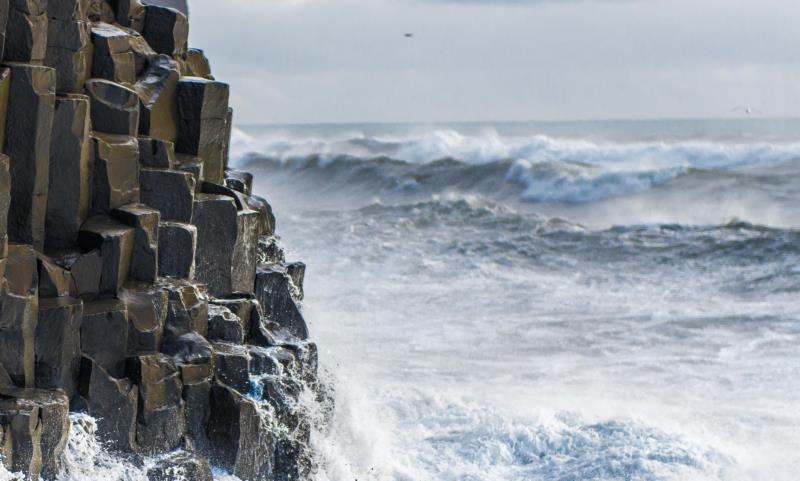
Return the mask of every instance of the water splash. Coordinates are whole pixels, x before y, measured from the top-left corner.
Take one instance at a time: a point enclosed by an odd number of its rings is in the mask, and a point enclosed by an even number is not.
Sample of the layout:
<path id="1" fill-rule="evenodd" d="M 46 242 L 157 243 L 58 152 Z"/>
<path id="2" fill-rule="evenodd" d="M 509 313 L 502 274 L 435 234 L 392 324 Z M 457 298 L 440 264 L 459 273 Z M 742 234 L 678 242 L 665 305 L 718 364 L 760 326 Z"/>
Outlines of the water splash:
<path id="1" fill-rule="evenodd" d="M 2 463 L 2 457 L 0 457 L 0 481 L 25 481 L 25 476 L 21 474 L 17 473 L 12 473 L 7 470 Z"/>
<path id="2" fill-rule="evenodd" d="M 85 414 L 71 414 L 70 419 L 71 425 L 68 445 L 62 457 L 62 470 L 56 481 L 147 481 L 146 470 L 109 453 L 97 436 L 97 425 L 95 419 Z"/>

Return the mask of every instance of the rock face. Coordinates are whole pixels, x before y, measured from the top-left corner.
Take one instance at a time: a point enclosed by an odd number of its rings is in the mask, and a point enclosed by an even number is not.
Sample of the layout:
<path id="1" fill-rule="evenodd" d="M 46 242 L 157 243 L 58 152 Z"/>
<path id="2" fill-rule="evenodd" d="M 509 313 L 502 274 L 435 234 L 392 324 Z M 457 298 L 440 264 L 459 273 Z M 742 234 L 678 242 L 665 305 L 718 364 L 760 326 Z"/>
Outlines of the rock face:
<path id="1" fill-rule="evenodd" d="M 212 465 L 248 481 L 297 480 L 309 478 L 314 467 L 306 450 L 310 429 L 299 402 L 301 390 L 316 389 L 317 352 L 300 309 L 305 264 L 286 264 L 275 237 L 275 219 L 268 201 L 254 195 L 252 174 L 227 168 L 232 121 L 228 85 L 216 79 L 202 50 L 189 47 L 186 1 L 180 0 L 0 0 L 0 339 L 0 463 L 33 479 L 61 479 L 60 458 L 68 443 L 71 410 L 97 418 L 97 434 L 108 449 L 147 466 L 149 480 L 212 479 Z"/>

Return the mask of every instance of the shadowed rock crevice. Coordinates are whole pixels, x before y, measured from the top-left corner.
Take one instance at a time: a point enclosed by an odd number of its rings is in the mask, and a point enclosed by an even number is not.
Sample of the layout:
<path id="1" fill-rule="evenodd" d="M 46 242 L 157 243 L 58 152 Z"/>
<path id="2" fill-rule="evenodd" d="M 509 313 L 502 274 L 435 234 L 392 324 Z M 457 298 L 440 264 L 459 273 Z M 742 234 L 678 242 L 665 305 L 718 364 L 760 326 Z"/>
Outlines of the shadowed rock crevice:
<path id="1" fill-rule="evenodd" d="M 172 480 L 180 473 L 192 480 L 211 480 L 212 465 L 248 481 L 305 479 L 314 471 L 307 447 L 311 429 L 298 404 L 302 390 L 316 390 L 317 352 L 300 309 L 305 264 L 287 264 L 275 237 L 275 219 L 268 201 L 253 194 L 253 175 L 228 168 L 228 157 L 233 115 L 228 84 L 217 80 L 203 51 L 189 46 L 186 2 L 122 0 L 0 0 L 0 333 L 0 461 L 12 471 L 48 480 L 57 478 L 70 431 L 70 412 L 86 413 L 97 420 L 97 434 L 111 451 L 141 463 L 147 457 L 151 481 Z"/>

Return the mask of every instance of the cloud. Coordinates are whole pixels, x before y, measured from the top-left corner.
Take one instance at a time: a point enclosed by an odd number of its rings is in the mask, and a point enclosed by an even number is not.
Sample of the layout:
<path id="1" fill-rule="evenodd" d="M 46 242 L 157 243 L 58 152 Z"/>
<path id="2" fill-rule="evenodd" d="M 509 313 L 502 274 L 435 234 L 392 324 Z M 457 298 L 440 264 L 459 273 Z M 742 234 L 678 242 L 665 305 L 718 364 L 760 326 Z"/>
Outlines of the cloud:
<path id="1" fill-rule="evenodd" d="M 800 57 L 785 45 L 796 45 L 800 37 L 792 23 L 800 14 L 800 2 L 793 0 L 495 0 L 225 0 L 233 7 L 220 10 L 215 2 L 194 1 L 191 45 L 206 49 L 216 76 L 233 84 L 239 122 L 378 120 L 386 121 L 436 119 L 479 120 L 503 118 L 559 118 L 728 115 L 733 105 L 748 103 L 778 116 L 790 113 L 800 105 Z M 414 39 L 405 38 L 403 32 L 415 32 Z"/>

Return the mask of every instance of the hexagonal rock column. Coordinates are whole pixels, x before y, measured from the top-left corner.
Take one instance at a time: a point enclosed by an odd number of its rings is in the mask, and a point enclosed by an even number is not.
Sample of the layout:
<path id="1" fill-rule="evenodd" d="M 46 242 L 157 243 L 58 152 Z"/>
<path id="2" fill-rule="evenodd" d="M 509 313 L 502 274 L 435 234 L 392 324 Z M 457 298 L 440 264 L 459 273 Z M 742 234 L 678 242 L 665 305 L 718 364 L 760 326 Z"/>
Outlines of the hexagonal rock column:
<path id="1" fill-rule="evenodd" d="M 139 96 L 141 113 L 139 129 L 140 135 L 172 142 L 177 139 L 177 109 L 175 93 L 180 76 L 177 62 L 166 56 L 159 56 L 149 62 L 147 67 L 135 85 L 135 89 Z"/>
<path id="2" fill-rule="evenodd" d="M 70 272 L 66 269 L 57 264 L 55 260 L 44 255 L 37 253 L 39 289 L 39 295 L 40 299 L 74 296 L 76 292 L 74 283 Z"/>
<path id="3" fill-rule="evenodd" d="M 159 275 L 166 277 L 189 279 L 195 279 L 195 256 L 197 245 L 197 229 L 194 225 L 175 222 L 162 222 L 159 226 Z"/>
<path id="4" fill-rule="evenodd" d="M 116 299 L 89 302 L 85 304 L 81 325 L 81 350 L 84 357 L 90 358 L 107 373 L 117 378 L 125 377 L 125 362 L 127 354 L 127 345 L 129 324 L 127 307 L 124 302 Z"/>
<path id="5" fill-rule="evenodd" d="M 91 30 L 91 39 L 93 46 L 92 77 L 123 83 L 134 84 L 136 75 L 136 62 L 134 54 L 131 49 L 130 34 L 118 27 L 105 23 L 93 23 Z"/>
<path id="6" fill-rule="evenodd" d="M 193 224 L 197 226 L 198 238 L 196 257 L 196 279 L 206 284 L 211 294 L 216 297 L 223 297 L 234 292 L 232 271 L 233 253 L 236 245 L 238 234 L 238 214 L 234 200 L 225 196 L 205 194 L 198 194 L 194 204 Z"/>
<path id="7" fill-rule="evenodd" d="M 30 246 L 11 244 L 9 248 L 8 264 L 4 281 L 0 287 L 0 363 L 6 370 L 14 384 L 21 387 L 35 387 L 35 336 L 38 317 L 38 271 L 35 251 Z"/>
<path id="8" fill-rule="evenodd" d="M 62 93 L 80 93 L 86 80 L 90 77 L 91 71 L 92 51 L 90 35 L 90 26 L 83 6 L 83 1 L 69 0 L 48 2 L 48 25 L 47 48 L 44 64 L 57 70 L 57 92 Z"/>
<path id="9" fill-rule="evenodd" d="M 4 464 L 14 471 L 27 473 L 37 479 L 41 473 L 42 467 L 42 455 L 41 446 L 42 428 L 40 422 L 40 410 L 38 406 L 24 399 L 0 394 L 0 450 L 4 455 Z"/>
<path id="10" fill-rule="evenodd" d="M 203 163 L 203 179 L 220 184 L 224 183 L 224 166 L 227 146 L 226 135 L 226 124 L 228 116 L 229 88 L 227 84 L 196 77 L 184 77 L 178 82 L 177 93 L 179 124 L 176 148 L 178 152 L 200 157 Z"/>
<path id="11" fill-rule="evenodd" d="M 262 428 L 258 409 L 253 401 L 232 389 L 222 385 L 215 385 L 211 391 L 211 414 L 208 426 L 208 432 L 212 445 L 212 463 L 225 469 L 239 478 L 251 480 L 260 479 L 271 479 L 275 463 L 274 454 L 274 439 L 271 431 Z"/>
<path id="12" fill-rule="evenodd" d="M 208 286 L 209 292 L 215 297 L 225 297 L 235 293 L 247 293 L 253 291 L 254 268 L 256 258 L 257 236 L 257 213 L 249 210 L 237 211 L 235 199 L 226 196 L 209 194 L 198 194 L 195 200 L 194 213 L 192 223 L 197 226 L 196 278 Z"/>
<path id="13" fill-rule="evenodd" d="M 12 459 L 17 458 L 23 460 L 23 466 L 33 471 L 24 471 L 34 476 L 40 474 L 46 479 L 55 479 L 61 467 L 60 458 L 68 442 L 69 430 L 69 401 L 66 395 L 58 391 L 33 389 L 24 389 L 0 387 L 0 431 L 4 431 L 3 424 L 11 418 L 11 436 L 6 437 L 0 434 L 0 453 L 11 447 Z M 27 430 L 27 422 L 32 420 L 23 414 L 23 430 L 14 429 L 14 418 L 17 413 L 34 413 L 33 407 L 38 414 L 33 416 L 37 425 L 34 432 Z M 11 446 L 2 446 L 4 437 L 11 442 Z M 14 433 L 22 436 L 15 439 Z M 13 460 L 10 464 L 16 464 Z"/>
<path id="14" fill-rule="evenodd" d="M 11 187 L 11 199 L 8 222 L 9 236 L 12 241 L 31 244 L 39 250 L 43 250 L 45 237 L 45 222 L 49 185 L 50 141 L 53 122 L 55 101 L 55 70 L 50 68 L 16 63 L 6 65 L 11 69 L 11 79 L 9 97 L 15 100 L 9 103 L 5 131 L 5 153 L 11 157 L 11 176 L 13 180 Z"/>
<path id="15" fill-rule="evenodd" d="M 81 355 L 80 342 L 80 329 L 83 312 L 83 301 L 71 298 L 40 299 L 35 344 L 35 383 L 37 388 L 46 389 L 61 389 L 71 398 L 76 391 L 78 382 Z"/>
<path id="16" fill-rule="evenodd" d="M 137 136 L 139 123 L 139 99 L 137 93 L 133 90 L 117 83 L 102 79 L 93 79 L 86 82 L 85 90 L 91 101 L 91 118 L 93 129 L 102 133 L 129 136 Z"/>
<path id="17" fill-rule="evenodd" d="M 175 57 L 180 56 L 186 53 L 188 46 L 189 25 L 186 15 L 174 9 L 155 5 L 146 5 L 145 10 L 145 19 L 142 34 L 149 44 L 157 53 Z"/>
<path id="18" fill-rule="evenodd" d="M 12 0 L 10 4 L 3 57 L 4 62 L 27 62 L 41 64 L 45 58 L 47 46 L 48 30 L 47 1 L 41 0 Z"/>
<path id="19" fill-rule="evenodd" d="M 167 291 L 160 287 L 146 284 L 138 284 L 134 285 L 128 284 L 118 294 L 119 299 L 123 301 L 127 307 L 129 324 L 127 346 L 128 355 L 136 355 L 142 353 L 150 353 L 159 351 L 162 344 L 164 329 L 168 313 L 169 299 Z"/>
<path id="20" fill-rule="evenodd" d="M 89 132 L 90 128 L 89 107 L 89 100 L 87 96 L 74 94 L 56 97 L 49 163 L 49 185 L 45 227 L 45 247 L 49 250 L 73 247 L 77 241 L 80 227 L 88 217 L 90 205 L 90 173 L 91 175 Z"/>
<path id="21" fill-rule="evenodd" d="M 252 194 L 253 175 L 251 173 L 237 170 L 227 169 L 225 173 L 225 186 L 249 196 Z"/>
<path id="22" fill-rule="evenodd" d="M 242 394 L 248 394 L 250 390 L 250 356 L 245 346 L 230 343 L 218 342 L 212 343 L 215 355 L 215 376 L 216 382 L 221 383 L 237 391 Z"/>
<path id="23" fill-rule="evenodd" d="M 100 292 L 106 294 L 115 294 L 128 278 L 135 237 L 134 229 L 103 216 L 98 216 L 89 219 L 82 227 L 79 236 L 79 242 L 84 251 L 99 249 L 101 254 L 103 265 L 100 288 Z"/>
<path id="24" fill-rule="evenodd" d="M 213 304 L 209 306 L 209 331 L 208 336 L 209 340 L 239 344 L 243 344 L 245 340 L 245 332 L 242 319 L 237 316 L 226 307 Z"/>
<path id="25" fill-rule="evenodd" d="M 139 143 L 140 157 L 139 161 L 142 168 L 173 169 L 176 162 L 176 155 L 174 149 L 174 143 L 172 142 L 144 137 L 139 137 Z"/>
<path id="26" fill-rule="evenodd" d="M 135 235 L 131 260 L 130 277 L 136 280 L 153 284 L 158 276 L 158 261 L 160 212 L 142 204 L 130 204 L 113 210 L 111 216 L 117 220 L 135 229 Z"/>
<path id="27" fill-rule="evenodd" d="M 138 142 L 134 137 L 102 134 L 93 131 L 92 136 L 92 204 L 91 213 L 96 214 L 107 214 L 113 209 L 127 204 L 138 203 L 140 199 L 139 172 L 138 158 L 139 158 Z"/>
<path id="28" fill-rule="evenodd" d="M 242 333 L 245 342 L 249 344 L 259 344 L 256 340 L 252 338 L 254 323 L 260 322 L 261 310 L 259 302 L 249 295 L 238 295 L 228 299 L 216 298 L 211 301 L 212 305 L 220 306 L 228 309 L 240 320 Z"/>
<path id="29" fill-rule="evenodd" d="M 163 346 L 162 351 L 173 359 L 179 369 L 183 386 L 182 397 L 184 405 L 184 422 L 187 447 L 202 452 L 206 452 L 209 444 L 205 429 L 210 413 L 210 392 L 214 369 L 215 359 L 211 345 L 201 336 L 195 332 L 183 334 L 166 338 Z"/>
<path id="30" fill-rule="evenodd" d="M 267 318 L 298 338 L 304 340 L 308 338 L 308 329 L 305 321 L 292 295 L 292 286 L 290 277 L 281 269 L 277 269 L 271 266 L 259 266 L 256 275 L 256 295 Z"/>
<path id="31" fill-rule="evenodd" d="M 211 80 L 214 80 L 211 70 L 210 64 L 208 59 L 205 55 L 203 50 L 195 48 L 190 48 L 187 52 L 183 60 L 187 71 L 186 75 L 195 77 L 199 77 Z"/>
<path id="32" fill-rule="evenodd" d="M 257 255 L 259 215 L 255 210 L 243 209 L 237 213 L 237 241 L 234 247 L 233 257 L 231 293 L 252 293 L 254 289 L 256 266 L 258 262 Z"/>
<path id="33" fill-rule="evenodd" d="M 144 20 L 144 9 L 141 3 L 137 0 L 109 0 L 109 4 L 113 9 L 117 23 L 123 26 L 133 28 L 134 30 L 141 31 Z"/>
<path id="34" fill-rule="evenodd" d="M 165 345 L 172 339 L 188 333 L 195 333 L 206 337 L 208 329 L 208 305 L 207 294 L 203 285 L 184 279 L 161 278 L 158 285 L 163 288 L 169 293 L 169 308 L 165 332 Z M 165 347 L 163 352 L 167 352 Z"/>
<path id="35" fill-rule="evenodd" d="M 246 198 L 246 203 L 249 208 L 258 212 L 259 214 L 259 228 L 258 226 L 259 235 L 269 237 L 275 235 L 276 225 L 276 219 L 273 213 L 271 205 L 263 198 L 255 195 L 251 195 Z"/>
<path id="36" fill-rule="evenodd" d="M 69 271 L 71 279 L 71 290 L 74 296 L 86 300 L 94 300 L 99 294 L 100 284 L 103 268 L 103 261 L 100 250 L 98 249 L 85 253 L 69 250 L 58 253 L 56 263 Z"/>
<path id="37" fill-rule="evenodd" d="M 185 407 L 184 412 L 184 419 L 187 443 L 198 452 L 207 452 L 210 444 L 207 433 L 205 428 L 210 417 L 210 407 L 211 375 L 206 379 L 190 382 L 184 374 L 185 370 L 182 368 L 182 377 L 184 386 L 182 395 Z M 211 367 L 213 370 L 213 363 Z"/>
<path id="38" fill-rule="evenodd" d="M 134 357 L 128 360 L 128 377 L 139 386 L 139 409 L 137 425 L 137 442 L 140 452 L 147 454 L 165 453 L 176 449 L 180 444 L 184 431 L 183 416 L 182 387 L 179 370 L 171 358 L 162 354 L 148 354 Z"/>
<path id="39" fill-rule="evenodd" d="M 194 208 L 196 180 L 191 173 L 174 170 L 143 168 L 140 173 L 141 202 L 145 204 L 159 210 L 164 221 L 191 222 Z"/>
<path id="40" fill-rule="evenodd" d="M 81 367 L 80 395 L 85 408 L 89 414 L 97 419 L 98 436 L 106 442 L 113 451 L 127 453 L 134 452 L 136 448 L 136 426 L 138 407 L 138 386 L 133 384 L 127 379 L 118 379 L 111 376 L 91 359 L 83 357 Z"/>

